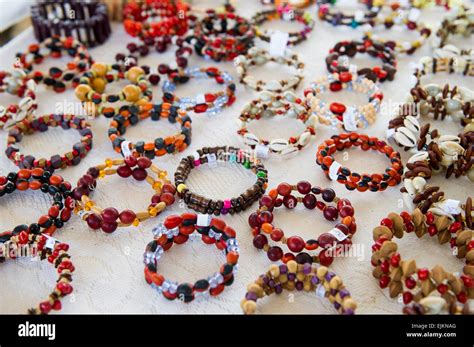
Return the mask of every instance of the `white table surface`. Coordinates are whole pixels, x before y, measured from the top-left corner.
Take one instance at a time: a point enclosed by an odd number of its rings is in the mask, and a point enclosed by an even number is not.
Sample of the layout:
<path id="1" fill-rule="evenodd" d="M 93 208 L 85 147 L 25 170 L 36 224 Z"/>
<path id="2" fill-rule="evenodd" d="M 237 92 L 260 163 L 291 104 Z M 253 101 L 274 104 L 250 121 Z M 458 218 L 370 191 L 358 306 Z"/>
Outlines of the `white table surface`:
<path id="1" fill-rule="evenodd" d="M 241 249 L 241 255 L 235 283 L 216 298 L 201 298 L 189 304 L 166 301 L 144 281 L 142 256 L 146 245 L 152 238 L 151 228 L 166 215 L 186 212 L 183 202 L 178 201 L 159 217 L 148 221 L 136 228 L 121 229 L 110 235 L 89 230 L 85 223 L 76 216 L 54 236 L 70 245 L 70 253 L 75 266 L 73 294 L 64 300 L 62 313 L 220 313 L 241 314 L 240 303 L 245 294 L 247 285 L 267 270 L 270 263 L 265 253 L 254 248 L 247 218 L 257 206 L 237 215 L 224 217 L 225 222 L 236 230 Z M 333 188 L 340 197 L 349 198 L 355 206 L 358 230 L 352 241 L 362 252 L 359 257 L 336 259 L 331 267 L 341 277 L 358 304 L 358 313 L 400 314 L 402 306 L 398 301 L 389 298 L 387 290 L 381 290 L 373 277 L 370 262 L 373 227 L 391 211 L 402 212 L 400 186 L 381 193 L 348 192 L 342 185 L 328 181 L 315 162 L 316 146 L 335 132 L 329 128 L 318 128 L 316 139 L 296 157 L 285 161 L 270 159 L 264 162 L 268 170 L 270 188 L 284 181 L 294 184 L 300 180 L 307 180 L 316 185 Z M 55 273 L 49 265 L 23 259 L 19 261 L 8 261 L 0 266 L 0 313 L 21 313 L 45 298 L 55 284 Z M 236 133 L 238 116 L 244 104 L 256 97 L 256 93 L 237 83 L 237 102 L 217 116 L 193 115 L 193 143 L 182 155 L 187 155 L 204 146 L 223 145 L 244 146 Z M 158 268 L 169 279 L 192 282 L 217 271 L 224 257 L 214 249 L 199 242 L 174 247 L 162 257 Z M 350 29 L 335 27 L 317 20 L 315 28 L 308 40 L 294 48 L 306 65 L 305 79 L 297 92 L 301 95 L 304 87 L 317 77 L 326 73 L 324 59 L 329 49 L 338 41 L 361 38 L 362 32 Z M 215 169 L 202 167 L 191 174 L 188 185 L 194 190 L 213 198 L 224 198 L 238 194 L 253 182 L 251 176 L 240 168 L 236 170 L 224 165 Z M 403 101 L 411 86 L 409 63 L 431 53 L 431 47 L 427 44 L 411 57 L 401 56 L 398 60 L 398 72 L 394 82 L 386 82 L 380 86 L 385 95 L 382 112 L 373 126 L 366 130 L 367 134 L 383 137 L 389 120 L 393 115 L 388 106 Z M 103 207 L 112 206 L 137 210 L 145 208 L 151 196 L 149 188 L 143 184 L 113 177 L 100 183 L 93 199 Z M 0 201 L 0 231 L 22 223 L 31 223 L 46 211 L 50 202 L 40 193 L 15 194 Z M 403 258 L 415 258 L 420 265 L 432 267 L 440 262 L 449 271 L 461 271 L 463 262 L 453 257 L 448 246 L 439 246 L 434 238 L 418 240 L 414 235 L 409 235 L 398 243 Z M 331 314 L 336 312 L 327 301 L 318 298 L 313 294 L 285 293 L 280 296 L 262 300 L 257 311 L 263 313 L 308 313 Z M 305 238 L 313 238 L 330 228 L 330 223 L 324 221 L 320 213 L 298 208 L 290 212 L 280 210 L 275 213 L 275 224 L 285 229 L 287 235 L 298 234 Z M 95 147 L 80 165 L 59 173 L 74 183 L 91 166 L 96 165 L 115 155 L 107 136 L 108 118 L 92 120 Z M 47 156 L 67 150 L 79 138 L 75 132 L 54 129 L 42 134 L 26 137 L 20 145 L 24 152 Z M 382 172 L 388 163 L 384 156 L 352 149 L 345 158 L 341 153 L 338 158 L 345 165 L 358 172 Z M 124 45 L 132 40 L 119 24 L 114 24 L 113 33 L 105 45 L 91 49 L 94 60 L 112 63 L 116 52 L 126 52 Z M 39 105 L 38 114 L 58 112 L 63 106 L 74 107 L 79 112 L 80 106 L 71 90 L 59 95 L 41 88 L 38 93 Z M 128 130 L 127 138 L 131 140 L 149 140 L 177 130 L 166 122 L 157 123 L 148 120 Z M 26 49 L 34 40 L 30 29 L 15 38 L 0 50 L 0 69 L 10 69 L 15 52 Z M 299 129 L 296 121 L 263 121 L 253 128 L 259 134 L 273 138 L 289 136 Z M 451 198 L 463 200 L 473 192 L 472 185 L 466 178 L 448 181 L 436 176 L 431 182 L 441 185 Z M 192 83 L 177 90 L 180 95 L 217 89 L 211 83 Z M 247 16 L 262 8 L 258 1 L 238 0 L 237 5 L 239 14 Z M 168 170 L 171 178 L 182 154 L 156 159 L 155 164 Z M 256 76 L 286 78 L 289 74 L 276 66 L 267 66 L 258 71 L 252 70 Z M 164 54 L 153 53 L 141 61 L 155 68 L 160 62 L 169 62 L 173 54 L 171 50 Z M 423 18 L 431 27 L 441 21 L 444 9 L 423 10 Z M 326 96 L 328 101 L 364 102 L 363 97 L 344 93 Z M 430 79 L 439 83 L 462 83 L 473 88 L 474 81 L 450 76 L 441 76 Z M 0 155 L 0 175 L 17 169 L 4 155 Z M 441 130 L 454 133 L 459 130 L 458 125 L 437 123 Z M 209 66 L 213 64 L 193 55 L 190 65 Z M 379 62 L 360 55 L 353 62 L 374 65 Z M 218 67 L 235 75 L 232 63 L 220 63 Z M 6 134 L 3 130 L 0 134 L 0 153 L 5 152 Z M 404 32 L 383 32 L 384 37 L 405 36 Z M 298 26 L 276 23 L 268 27 L 283 29 Z M 161 87 L 154 87 L 155 101 L 161 98 Z M 42 71 L 59 63 L 47 61 Z M 14 98 L 2 96 L 2 103 L 13 102 Z M 316 7 L 309 9 L 316 17 Z M 213 5 L 217 1 L 202 1 Z"/>

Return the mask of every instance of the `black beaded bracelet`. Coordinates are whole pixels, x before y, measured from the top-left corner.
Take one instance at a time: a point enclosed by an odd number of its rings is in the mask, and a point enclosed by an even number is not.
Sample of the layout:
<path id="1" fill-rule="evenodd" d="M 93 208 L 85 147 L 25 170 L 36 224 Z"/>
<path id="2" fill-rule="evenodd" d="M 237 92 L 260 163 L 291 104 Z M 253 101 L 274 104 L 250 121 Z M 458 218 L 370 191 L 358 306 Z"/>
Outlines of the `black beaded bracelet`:
<path id="1" fill-rule="evenodd" d="M 93 47 L 103 44 L 111 34 L 111 29 L 108 17 L 107 5 L 96 0 L 83 1 L 67 0 L 38 0 L 37 3 L 31 6 L 31 19 L 36 39 L 41 42 L 54 35 L 65 36 L 72 36 L 76 38 L 83 44 L 88 47 Z"/>

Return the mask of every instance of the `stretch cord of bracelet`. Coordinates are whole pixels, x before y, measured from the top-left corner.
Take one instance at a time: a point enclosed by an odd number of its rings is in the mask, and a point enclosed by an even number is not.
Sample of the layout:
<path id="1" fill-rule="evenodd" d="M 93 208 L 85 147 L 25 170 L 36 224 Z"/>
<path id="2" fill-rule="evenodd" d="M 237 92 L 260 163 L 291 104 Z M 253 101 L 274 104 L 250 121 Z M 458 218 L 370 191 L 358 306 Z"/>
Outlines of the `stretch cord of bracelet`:
<path id="1" fill-rule="evenodd" d="M 226 146 L 220 147 L 205 147 L 198 150 L 192 155 L 183 158 L 175 172 L 175 184 L 179 197 L 182 198 L 188 207 L 200 213 L 220 215 L 229 213 L 231 214 L 238 213 L 247 209 L 264 194 L 268 182 L 267 171 L 258 159 L 252 157 L 246 152 L 238 148 Z M 185 183 L 192 169 L 198 168 L 201 164 L 207 164 L 214 167 L 219 162 L 239 163 L 245 168 L 252 171 L 256 176 L 256 183 L 251 187 L 237 197 L 223 200 L 213 200 L 192 192 Z"/>
<path id="2" fill-rule="evenodd" d="M 176 74 L 169 75 L 169 79 L 163 83 L 163 102 L 171 103 L 179 108 L 188 112 L 192 111 L 196 113 L 207 113 L 207 115 L 215 115 L 220 112 L 224 107 L 231 106 L 236 100 L 235 94 L 236 86 L 232 77 L 229 73 L 221 71 L 215 67 L 201 68 L 188 68 Z M 193 97 L 178 97 L 174 93 L 178 85 L 188 81 L 191 79 L 199 80 L 206 79 L 214 80 L 219 85 L 225 85 L 226 90 L 213 93 L 200 93 Z"/>
<path id="3" fill-rule="evenodd" d="M 68 253 L 69 245 L 65 244 L 44 235 L 26 234 L 23 230 L 20 234 L 12 236 L 10 240 L 0 245 L 0 264 L 8 259 L 14 259 L 20 256 L 24 253 L 31 257 L 37 257 L 41 260 L 47 259 L 53 265 L 57 272 L 58 278 L 54 288 L 46 300 L 41 302 L 36 306 L 28 310 L 28 314 L 36 315 L 39 314 L 47 314 L 53 311 L 59 311 L 62 307 L 61 300 L 68 295 L 72 293 L 73 289 L 71 285 L 72 279 L 72 274 L 75 269 Z"/>
<path id="4" fill-rule="evenodd" d="M 305 104 L 310 108 L 312 112 L 318 119 L 321 124 L 337 129 L 348 131 L 354 131 L 361 128 L 366 128 L 374 123 L 376 119 L 376 115 L 379 110 L 383 98 L 383 94 L 377 85 L 372 81 L 364 77 L 357 75 L 356 71 L 349 72 L 343 71 L 339 73 L 335 73 L 322 77 L 309 85 L 311 86 L 304 90 Z M 353 105 L 346 107 L 344 103 L 332 102 L 328 107 L 327 103 L 320 98 L 320 94 L 330 91 L 337 92 L 342 90 L 346 90 L 364 94 L 368 97 L 368 103 L 364 105 Z"/>
<path id="5" fill-rule="evenodd" d="M 287 50 L 286 49 L 283 56 L 273 56 L 267 51 L 261 48 L 253 47 L 248 50 L 247 55 L 241 55 L 237 57 L 234 63 L 239 81 L 243 84 L 254 90 L 259 91 L 267 90 L 272 92 L 279 93 L 292 89 L 296 89 L 304 78 L 304 64 L 299 59 L 298 55 Z M 275 63 L 284 66 L 292 67 L 296 71 L 295 75 L 285 80 L 271 80 L 267 82 L 258 79 L 253 76 L 248 74 L 248 70 L 252 67 L 259 67 L 268 63 Z"/>
<path id="6" fill-rule="evenodd" d="M 435 51 L 434 55 L 440 57 L 446 54 L 453 54 L 456 56 L 464 56 L 473 58 L 474 50 L 471 48 L 465 49 L 461 49 L 453 45 L 448 43 L 451 36 L 459 36 L 469 40 L 474 32 L 474 9 L 468 9 L 460 8 L 459 10 L 447 15 L 440 25 L 438 30 L 434 33 L 431 43 Z"/>
<path id="7" fill-rule="evenodd" d="M 185 39 L 194 46 L 194 50 L 198 56 L 201 56 L 218 62 L 223 61 L 231 61 L 238 56 L 246 53 L 249 48 L 253 46 L 255 34 L 253 27 L 248 20 L 235 14 L 230 12 L 220 13 L 211 12 L 196 24 L 192 35 L 189 36 Z"/>
<path id="8" fill-rule="evenodd" d="M 470 77 L 474 76 L 474 63 L 472 60 L 462 56 L 456 57 L 438 57 L 440 58 L 424 56 L 420 59 L 418 64 L 414 64 L 414 86 L 420 85 L 424 76 L 434 74 L 440 73 L 457 74 Z M 469 90 L 470 99 L 474 93 L 470 88 Z"/>
<path id="9" fill-rule="evenodd" d="M 21 233 L 32 234 L 38 234 L 42 233 L 52 236 L 57 229 L 62 228 L 66 222 L 70 219 L 73 208 L 74 202 L 70 196 L 71 192 L 71 184 L 63 179 L 60 175 L 52 175 L 51 173 L 40 168 L 30 169 L 22 169 L 17 172 L 11 172 L 5 176 L 0 176 L 0 197 L 4 197 L 17 191 L 24 191 L 29 190 L 33 191 L 40 190 L 43 194 L 52 196 L 53 202 L 46 214 L 40 216 L 36 223 L 18 225 L 11 230 L 0 232 L 0 244 L 9 240 L 13 237 Z"/>
<path id="10" fill-rule="evenodd" d="M 112 66 L 102 63 L 95 63 L 90 70 L 83 75 L 80 80 L 80 84 L 76 87 L 75 94 L 77 98 L 81 101 L 85 110 L 89 115 L 94 116 L 109 112 L 113 112 L 114 109 L 108 105 L 119 102 L 125 102 L 133 104 L 142 104 L 148 102 L 152 99 L 152 92 L 150 83 L 144 70 L 140 67 L 133 67 L 126 71 L 122 71 L 117 64 Z M 131 82 L 118 93 L 104 93 L 107 85 L 120 80 L 125 80 Z"/>
<path id="11" fill-rule="evenodd" d="M 247 286 L 247 291 L 245 297 L 241 302 L 241 307 L 244 314 L 255 314 L 257 309 L 257 301 L 265 297 L 275 294 L 280 295 L 284 290 L 291 291 L 303 291 L 316 294 L 318 298 L 327 298 L 337 311 L 342 314 L 349 315 L 354 314 L 357 307 L 357 304 L 345 287 L 341 278 L 324 266 L 320 266 L 308 264 L 298 264 L 294 261 L 290 261 L 286 264 L 278 265 L 274 264 L 270 265 L 269 270 L 255 281 Z"/>
<path id="12" fill-rule="evenodd" d="M 36 39 L 40 42 L 50 37 L 52 32 L 59 35 L 70 36 L 75 35 L 81 43 L 89 47 L 94 47 L 103 44 L 111 34 L 111 29 L 106 4 L 100 2 L 96 0 L 85 2 L 70 0 L 63 0 L 59 2 L 51 0 L 43 0 L 30 6 L 31 19 Z"/>
<path id="13" fill-rule="evenodd" d="M 352 14 L 348 14 L 335 10 L 330 7 L 335 4 L 337 0 L 317 0 L 318 8 L 318 17 L 322 20 L 327 22 L 335 26 L 342 25 L 351 27 L 355 29 L 356 28 L 367 24 L 371 26 L 375 26 L 375 21 L 382 7 L 373 6 L 369 6 L 367 10 L 357 10 Z"/>
<path id="14" fill-rule="evenodd" d="M 349 200 L 336 197 L 335 193 L 331 188 L 323 189 L 305 181 L 301 181 L 294 185 L 283 183 L 279 184 L 277 188 L 270 190 L 269 194 L 262 197 L 259 202 L 259 209 L 250 215 L 248 221 L 249 225 L 252 229 L 253 238 L 253 244 L 255 248 L 264 250 L 271 261 L 282 261 L 286 263 L 294 259 L 298 264 L 313 263 L 319 263 L 325 266 L 331 265 L 336 256 L 352 245 L 351 239 L 357 228 L 354 215 L 354 210 Z M 316 207 L 322 212 L 325 219 L 332 222 L 339 221 L 329 232 L 324 232 L 316 239 L 303 240 L 300 236 L 294 235 L 287 238 L 282 229 L 274 226 L 273 219 L 273 209 L 283 206 L 290 210 L 295 208 L 300 202 L 308 209 L 313 211 Z M 269 245 L 267 234 L 276 243 L 280 242 L 288 247 L 289 252 L 284 253 L 281 247 Z M 321 247 L 317 254 L 311 255 L 305 251 L 313 251 Z M 295 196 L 292 192 L 298 192 L 301 196 Z M 318 200 L 317 195 L 321 195 L 322 200 Z M 336 206 L 330 205 L 332 202 Z"/>
<path id="15" fill-rule="evenodd" d="M 51 88 L 58 93 L 62 93 L 69 87 L 75 88 L 79 83 L 80 75 L 90 68 L 93 63 L 93 60 L 86 47 L 77 40 L 72 37 L 63 37 L 53 36 L 40 43 L 31 44 L 26 53 L 16 53 L 17 60 L 14 65 L 14 67 L 23 69 L 28 75 L 28 79 L 32 79 L 38 84 L 42 83 Z M 66 68 L 51 67 L 47 75 L 40 71 L 34 70 L 35 66 L 42 63 L 45 59 L 50 58 L 59 59 L 64 56 L 70 56 L 73 60 L 67 63 Z"/>
<path id="16" fill-rule="evenodd" d="M 169 300 L 177 299 L 188 304 L 199 296 L 209 295 L 215 297 L 221 293 L 234 282 L 234 276 L 238 270 L 239 247 L 236 238 L 236 232 L 221 219 L 213 218 L 204 218 L 204 224 L 199 216 L 193 213 L 185 213 L 181 215 L 168 216 L 164 221 L 153 229 L 154 240 L 148 244 L 144 255 L 145 271 L 145 280 L 162 295 Z M 222 251 L 227 260 L 218 271 L 204 279 L 200 279 L 193 283 L 179 283 L 165 279 L 163 275 L 159 274 L 157 268 L 158 262 L 164 252 L 168 250 L 175 244 L 179 245 L 194 239 L 199 239 L 207 245 L 215 245 L 217 249 Z"/>
<path id="17" fill-rule="evenodd" d="M 104 164 L 99 165 L 89 168 L 86 174 L 78 180 L 76 188 L 73 190 L 72 195 L 76 202 L 75 212 L 81 219 L 85 221 L 91 229 L 96 230 L 102 229 L 105 233 L 112 233 L 119 227 L 138 226 L 142 222 L 159 214 L 168 206 L 172 205 L 175 200 L 174 195 L 176 190 L 170 183 L 167 176 L 167 172 L 160 169 L 153 164 L 150 159 L 143 157 L 137 158 L 130 156 L 124 159 L 107 159 Z M 151 202 L 146 211 L 135 212 L 131 210 L 127 209 L 120 212 L 115 208 L 111 207 L 103 209 L 97 205 L 90 197 L 97 186 L 98 180 L 116 174 L 123 178 L 133 177 L 135 181 L 146 181 L 151 187 L 154 193 L 151 198 Z"/>
<path id="18" fill-rule="evenodd" d="M 7 142 L 6 155 L 15 165 L 22 169 L 24 168 L 28 169 L 37 167 L 52 171 L 78 165 L 89 152 L 92 148 L 92 139 L 93 137 L 90 125 L 84 118 L 68 114 L 53 114 L 31 119 L 25 119 L 17 123 L 9 130 Z M 62 155 L 57 154 L 53 155 L 49 158 L 37 158 L 32 155 L 26 155 L 21 152 L 17 145 L 27 135 L 31 135 L 38 132 L 44 132 L 53 127 L 60 127 L 64 130 L 75 129 L 81 137 L 80 141 L 73 145 L 72 150 Z"/>
<path id="19" fill-rule="evenodd" d="M 0 93 L 6 93 L 20 97 L 21 99 L 18 104 L 12 104 L 6 107 L 0 104 L 0 129 L 9 128 L 18 122 L 33 115 L 33 114 L 37 108 L 37 102 L 35 93 L 37 86 L 33 80 L 29 79 L 24 71 L 20 69 L 15 69 L 10 72 L 4 71 L 0 71 Z"/>
<path id="20" fill-rule="evenodd" d="M 295 32 L 288 32 L 289 36 L 287 46 L 295 46 L 304 41 L 305 41 L 313 29 L 315 23 L 310 12 L 295 10 L 290 6 L 279 6 L 274 9 L 258 12 L 252 17 L 251 21 L 254 27 L 255 31 L 257 37 L 266 42 L 271 42 L 271 38 L 274 33 L 270 30 L 266 30 L 260 27 L 264 22 L 281 20 L 286 21 L 295 21 L 300 23 L 304 26 L 302 30 Z"/>
<path id="21" fill-rule="evenodd" d="M 370 68 L 357 68 L 357 73 L 358 76 L 364 77 L 374 82 L 393 81 L 397 70 L 396 69 L 397 64 L 395 55 L 393 50 L 382 44 L 367 39 L 360 41 L 343 41 L 339 42 L 329 51 L 329 55 L 325 59 L 327 70 L 331 73 L 349 72 L 356 69 L 350 66 L 349 59 L 353 57 L 357 54 L 368 54 L 370 57 L 379 59 L 383 62 L 383 66 L 377 66 Z"/>
<path id="22" fill-rule="evenodd" d="M 185 34 L 188 29 L 187 15 L 188 5 L 180 1 L 168 0 L 149 0 L 145 2 L 127 2 L 123 10 L 123 22 L 125 30 L 128 34 L 134 37 L 138 37 L 142 40 L 149 38 L 171 35 L 176 35 L 180 36 Z"/>
<path id="23" fill-rule="evenodd" d="M 373 276 L 378 279 L 381 288 L 388 288 L 390 297 L 394 298 L 400 295 L 405 306 L 414 302 L 414 306 L 406 306 L 404 312 L 410 314 L 438 314 L 447 308 L 450 313 L 468 313 L 469 305 L 464 306 L 468 299 L 474 298 L 474 250 L 473 231 L 466 229 L 461 216 L 461 221 L 451 221 L 447 216 L 438 216 L 428 213 L 424 214 L 421 210 L 417 209 L 411 214 L 405 211 L 400 214 L 392 213 L 381 221 L 380 225 L 373 230 L 373 238 L 375 242 L 372 248 L 373 252 L 371 262 L 374 267 Z M 413 232 L 420 238 L 428 232 L 432 237 L 437 234 L 440 245 L 453 239 L 458 251 L 457 258 L 466 258 L 466 264 L 463 268 L 462 274 L 449 272 L 439 265 L 431 269 L 418 267 L 415 260 L 403 260 L 398 252 L 398 244 L 394 241 L 394 237 L 401 238 L 407 233 Z"/>
<path id="24" fill-rule="evenodd" d="M 256 152 L 258 158 L 266 158 L 270 154 L 278 154 L 287 157 L 300 151 L 308 145 L 312 136 L 315 136 L 318 122 L 317 118 L 309 112 L 308 107 L 292 92 L 288 91 L 280 95 L 269 92 L 262 92 L 259 98 L 245 105 L 239 118 L 239 130 L 236 132 L 243 137 L 244 143 Z M 305 129 L 299 136 L 293 136 L 288 139 L 276 139 L 270 140 L 260 138 L 248 130 L 249 123 L 265 118 L 283 117 L 284 116 L 297 119 L 305 125 Z"/>
<path id="25" fill-rule="evenodd" d="M 378 139 L 378 138 L 356 133 L 344 133 L 339 135 L 333 135 L 330 140 L 325 140 L 318 148 L 316 159 L 316 163 L 321 166 L 327 177 L 331 180 L 335 180 L 339 183 L 344 184 L 348 190 L 353 190 L 357 189 L 360 193 L 369 190 L 372 192 L 383 191 L 390 187 L 397 185 L 402 181 L 403 165 L 401 161 L 400 153 L 396 151 L 384 141 Z M 334 159 L 333 154 L 337 151 L 342 151 L 354 147 L 360 147 L 361 150 L 366 151 L 370 149 L 384 154 L 390 161 L 390 167 L 386 168 L 385 172 L 381 174 L 376 173 L 372 174 L 365 173 L 361 174 L 354 172 L 343 166 Z"/>
<path id="26" fill-rule="evenodd" d="M 122 107 L 120 113 L 114 117 L 109 126 L 108 135 L 113 147 L 116 152 L 121 154 L 125 157 L 132 155 L 136 157 L 144 156 L 153 159 L 156 157 L 160 157 L 166 154 L 175 154 L 184 151 L 191 144 L 191 119 L 184 110 L 165 102 L 153 105 L 149 112 L 139 113 L 138 107 L 130 106 Z M 180 132 L 174 135 L 164 137 L 158 137 L 152 142 L 138 141 L 134 143 L 126 140 L 124 136 L 128 127 L 136 125 L 149 117 L 152 121 L 158 121 L 161 119 L 166 119 L 172 124 L 178 124 L 180 127 Z"/>

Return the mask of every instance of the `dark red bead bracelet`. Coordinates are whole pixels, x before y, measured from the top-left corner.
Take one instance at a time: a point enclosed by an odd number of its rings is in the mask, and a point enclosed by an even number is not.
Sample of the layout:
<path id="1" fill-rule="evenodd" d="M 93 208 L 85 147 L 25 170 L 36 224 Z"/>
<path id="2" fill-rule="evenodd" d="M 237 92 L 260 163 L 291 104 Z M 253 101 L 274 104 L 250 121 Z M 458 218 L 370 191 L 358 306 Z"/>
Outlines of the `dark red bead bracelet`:
<path id="1" fill-rule="evenodd" d="M 270 190 L 269 194 L 262 197 L 259 201 L 259 209 L 250 215 L 248 221 L 254 237 L 253 244 L 258 249 L 263 249 L 271 261 L 282 261 L 286 263 L 291 260 L 296 260 L 298 264 L 313 263 L 320 263 L 325 266 L 329 266 L 334 261 L 334 256 L 343 251 L 343 247 L 350 247 L 352 243 L 351 239 L 357 228 L 354 216 L 354 209 L 349 200 L 338 198 L 333 190 L 329 188 L 324 189 L 313 186 L 308 181 L 299 181 L 296 186 L 285 183 L 279 184 L 277 188 Z M 309 210 L 317 208 L 323 212 L 323 216 L 329 221 L 339 221 L 333 229 L 320 235 L 317 239 L 304 240 L 299 236 L 286 237 L 282 229 L 275 227 L 273 223 L 273 210 L 283 205 L 288 209 L 294 209 L 300 202 Z M 290 251 L 286 253 L 278 246 L 269 246 L 268 234 L 273 241 L 284 243 Z M 321 248 L 318 254 L 311 255 L 305 251 L 311 251 Z M 292 193 L 297 191 L 301 196 L 296 196 Z M 318 194 L 323 198 L 318 200 Z"/>
<path id="2" fill-rule="evenodd" d="M 144 254 L 145 272 L 145 281 L 169 300 L 179 300 L 186 303 L 193 301 L 197 296 L 207 293 L 211 296 L 216 296 L 223 292 L 225 288 L 233 283 L 239 256 L 239 247 L 236 238 L 236 232 L 223 221 L 216 218 L 206 218 L 210 216 L 199 216 L 193 213 L 184 213 L 180 215 L 168 216 L 164 221 L 153 229 L 154 239 L 147 246 Z M 157 272 L 157 264 L 163 253 L 168 250 L 175 244 L 180 245 L 194 237 L 199 238 L 206 244 L 215 245 L 217 249 L 223 251 L 227 261 L 220 267 L 219 271 L 204 279 L 197 280 L 194 284 L 188 283 L 179 283 L 167 280 Z"/>

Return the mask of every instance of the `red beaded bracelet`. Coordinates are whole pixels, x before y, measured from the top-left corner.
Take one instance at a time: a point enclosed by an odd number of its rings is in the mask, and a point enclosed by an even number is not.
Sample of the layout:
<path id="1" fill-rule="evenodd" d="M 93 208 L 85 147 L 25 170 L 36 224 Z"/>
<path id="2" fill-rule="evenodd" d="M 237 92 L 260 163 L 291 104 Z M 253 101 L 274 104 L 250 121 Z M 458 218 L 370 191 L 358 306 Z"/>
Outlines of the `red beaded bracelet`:
<path id="1" fill-rule="evenodd" d="M 7 147 L 5 152 L 8 158 L 16 165 L 21 168 L 32 168 L 39 167 L 51 171 L 59 169 L 64 169 L 69 166 L 77 166 L 92 148 L 92 134 L 89 123 L 82 117 L 78 117 L 68 114 L 53 114 L 44 116 L 34 119 L 25 119 L 17 124 L 9 131 L 7 143 Z M 74 129 L 78 131 L 81 136 L 81 141 L 73 145 L 72 151 L 68 152 L 63 155 L 52 155 L 50 159 L 42 158 L 38 159 L 31 155 L 26 155 L 22 154 L 16 144 L 20 142 L 24 135 L 30 135 L 36 132 L 42 132 L 47 131 L 51 127 L 60 127 L 65 130 Z"/>
<path id="2" fill-rule="evenodd" d="M 353 190 L 357 189 L 360 193 L 369 190 L 373 192 L 383 191 L 389 186 L 394 186 L 400 183 L 403 172 L 403 166 L 401 160 L 400 154 L 396 151 L 384 141 L 379 140 L 378 138 L 356 133 L 345 133 L 338 135 L 334 135 L 329 139 L 324 141 L 318 148 L 316 159 L 316 163 L 321 166 L 326 175 L 330 180 L 334 180 L 345 185 L 348 190 Z M 371 174 L 365 173 L 361 175 L 341 165 L 334 159 L 333 155 L 336 151 L 340 151 L 354 147 L 359 147 L 365 151 L 371 149 L 384 154 L 390 159 L 391 165 L 383 174 Z"/>
<path id="3" fill-rule="evenodd" d="M 30 190 L 34 191 L 38 190 L 47 195 L 51 195 L 53 202 L 47 213 L 41 216 L 36 223 L 26 224 L 20 224 L 11 230 L 0 232 L 0 243 L 8 241 L 12 236 L 21 234 L 23 235 L 44 233 L 52 236 L 56 230 L 63 227 L 66 222 L 70 219 L 74 204 L 74 202 L 70 196 L 71 190 L 71 184 L 58 175 L 52 175 L 51 172 L 43 170 L 42 168 L 36 168 L 34 169 L 22 169 L 17 172 L 11 172 L 5 176 L 0 176 L 0 198 L 16 191 L 23 191 Z"/>
<path id="4" fill-rule="evenodd" d="M 264 195 L 259 201 L 259 209 L 250 215 L 248 221 L 254 237 L 253 243 L 256 248 L 265 250 L 270 261 L 277 261 L 281 260 L 285 263 L 294 259 L 298 264 L 313 263 L 320 263 L 325 266 L 329 266 L 333 261 L 334 255 L 341 251 L 341 247 L 348 247 L 352 244 L 351 239 L 357 228 L 354 216 L 354 210 L 349 200 L 338 198 L 333 190 L 329 188 L 323 189 L 319 187 L 313 187 L 308 181 L 301 181 L 296 185 L 291 185 L 287 183 L 280 183 L 276 189 L 272 189 L 268 195 Z M 274 218 L 273 213 L 274 208 L 284 205 L 287 209 L 293 209 L 301 202 L 307 209 L 312 210 L 317 207 L 328 221 L 340 220 L 333 229 L 320 235 L 317 240 L 313 239 L 305 241 L 299 236 L 286 237 L 282 229 L 275 227 L 272 223 Z M 290 252 L 284 254 L 282 249 L 278 246 L 269 246 L 266 234 L 274 241 L 286 244 Z M 320 247 L 323 249 L 314 257 L 303 250 L 312 251 Z M 303 196 L 296 197 L 291 193 L 296 191 Z M 317 199 L 316 195 L 322 195 L 322 200 Z M 333 202 L 337 205 L 335 207 L 328 204 Z"/>
<path id="5" fill-rule="evenodd" d="M 147 245 L 144 255 L 145 271 L 145 280 L 156 289 L 166 298 L 170 300 L 178 299 L 183 302 L 188 303 L 194 300 L 196 296 L 208 293 L 212 296 L 216 296 L 223 292 L 226 286 L 230 286 L 234 281 L 234 274 L 237 269 L 237 263 L 239 256 L 239 248 L 236 238 L 236 232 L 222 220 L 205 215 L 197 215 L 193 213 L 184 213 L 180 216 L 168 216 L 163 222 L 153 229 L 154 240 Z M 194 284 L 188 283 L 179 283 L 167 280 L 157 272 L 157 264 L 163 253 L 171 248 L 175 244 L 182 244 L 194 237 L 199 238 L 206 244 L 210 245 L 214 244 L 218 250 L 222 250 L 226 258 L 226 262 L 220 267 L 219 271 L 205 279 L 197 280 Z"/>
<path id="6" fill-rule="evenodd" d="M 69 245 L 60 243 L 55 239 L 42 235 L 27 234 L 23 232 L 18 235 L 13 236 L 9 241 L 0 245 L 0 263 L 8 259 L 15 259 L 27 252 L 27 256 L 37 257 L 41 260 L 47 259 L 57 270 L 58 276 L 54 290 L 49 294 L 48 299 L 42 302 L 37 306 L 28 310 L 28 314 L 47 314 L 53 310 L 57 311 L 62 308 L 60 300 L 71 293 L 74 290 L 70 283 L 72 282 L 72 274 L 75 268 L 71 261 L 68 253 Z"/>

